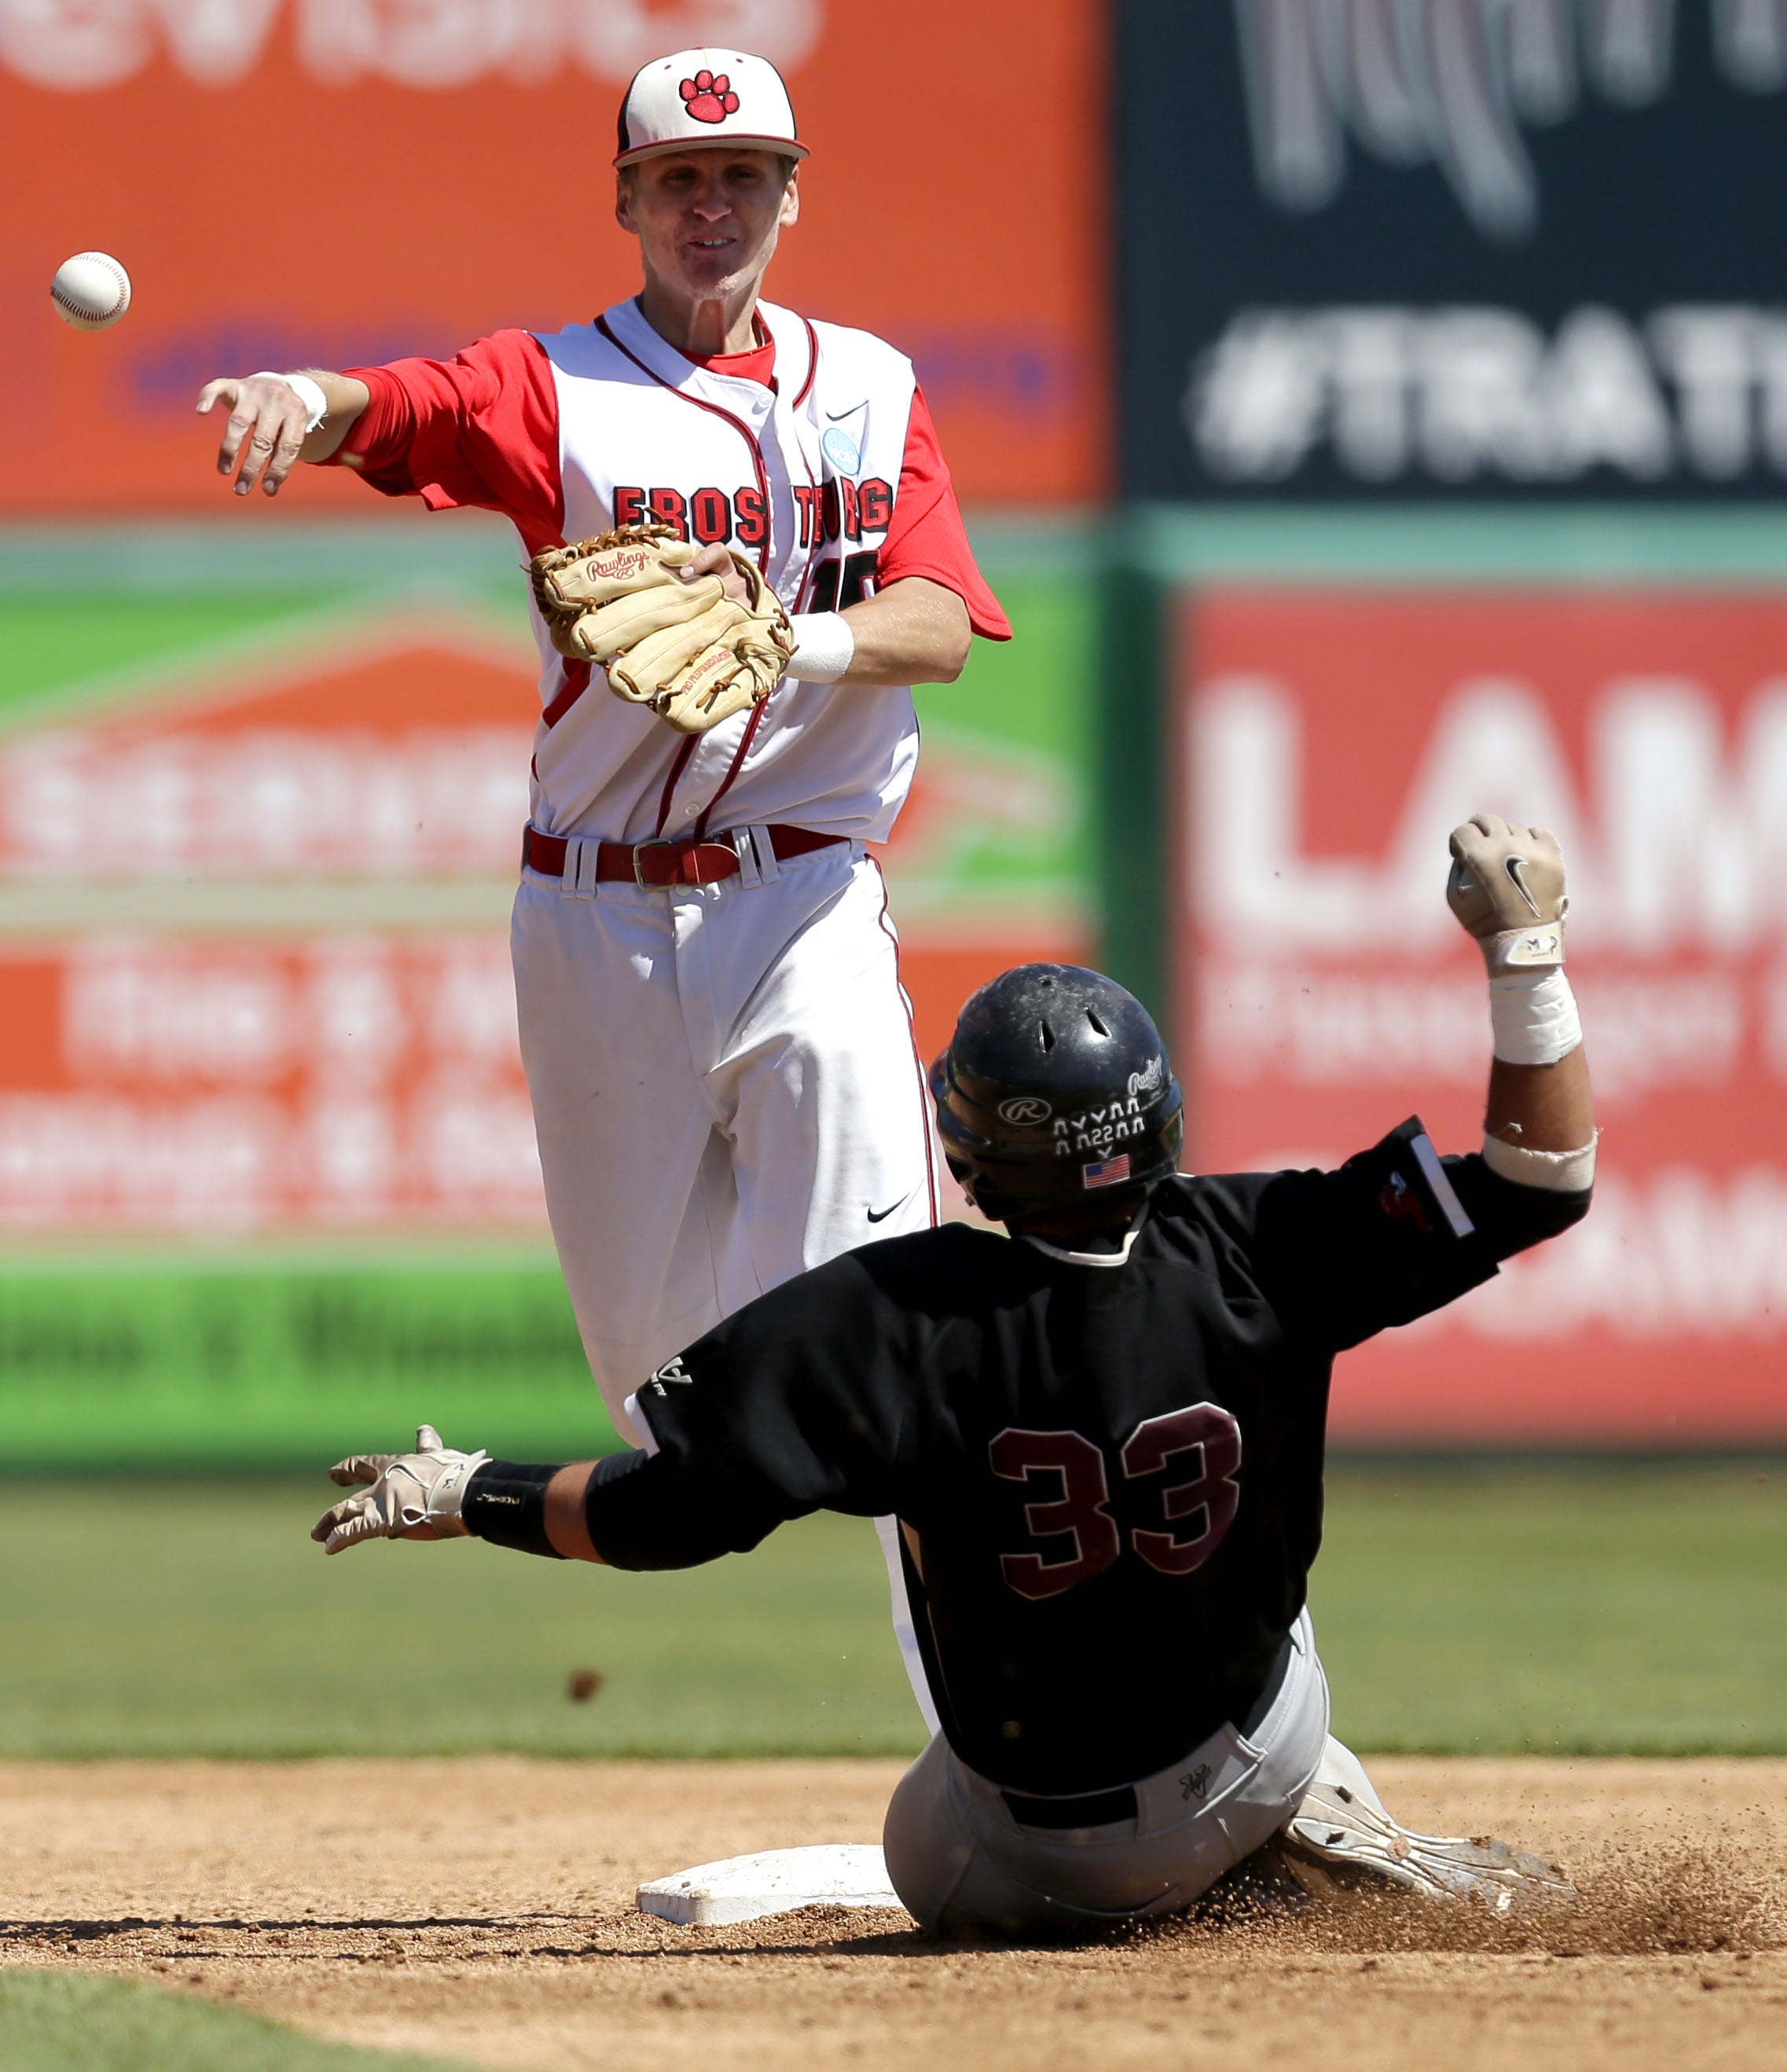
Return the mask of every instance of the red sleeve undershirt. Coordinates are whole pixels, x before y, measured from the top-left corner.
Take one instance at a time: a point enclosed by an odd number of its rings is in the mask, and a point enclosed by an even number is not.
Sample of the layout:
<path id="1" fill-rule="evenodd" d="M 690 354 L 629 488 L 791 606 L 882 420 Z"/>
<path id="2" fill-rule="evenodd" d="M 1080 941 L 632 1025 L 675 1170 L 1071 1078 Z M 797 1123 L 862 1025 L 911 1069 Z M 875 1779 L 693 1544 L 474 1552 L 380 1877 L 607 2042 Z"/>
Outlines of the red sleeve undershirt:
<path id="1" fill-rule="evenodd" d="M 446 362 L 416 359 L 346 371 L 368 385 L 370 401 L 335 458 L 384 495 L 418 494 L 431 510 L 470 506 L 503 512 L 514 521 L 530 553 L 563 540 L 564 513 L 559 467 L 557 396 L 548 356 L 532 333 L 511 329 L 493 334 Z M 876 569 L 878 587 L 914 576 L 935 581 L 963 598 L 975 633 L 996 640 L 1011 638 L 1009 623 L 975 562 L 952 483 L 922 390 L 915 388 L 910 413 L 899 490 Z M 696 357 L 695 364 L 774 388 L 775 345 L 772 339 L 742 352 Z"/>
<path id="2" fill-rule="evenodd" d="M 345 371 L 367 384 L 370 401 L 334 458 L 385 495 L 418 495 L 431 510 L 474 507 L 502 512 L 514 522 L 530 554 L 563 541 L 564 511 L 560 472 L 557 393 L 549 360 L 536 338 L 524 330 L 504 330 L 478 342 L 446 362 L 418 358 Z"/>
<path id="3" fill-rule="evenodd" d="M 1004 641 L 1013 637 L 1009 622 L 974 560 L 952 483 L 922 389 L 915 388 L 910 415 L 900 483 L 888 533 L 877 557 L 877 580 L 881 588 L 906 578 L 924 577 L 955 591 L 964 601 L 974 632 L 985 638 Z"/>

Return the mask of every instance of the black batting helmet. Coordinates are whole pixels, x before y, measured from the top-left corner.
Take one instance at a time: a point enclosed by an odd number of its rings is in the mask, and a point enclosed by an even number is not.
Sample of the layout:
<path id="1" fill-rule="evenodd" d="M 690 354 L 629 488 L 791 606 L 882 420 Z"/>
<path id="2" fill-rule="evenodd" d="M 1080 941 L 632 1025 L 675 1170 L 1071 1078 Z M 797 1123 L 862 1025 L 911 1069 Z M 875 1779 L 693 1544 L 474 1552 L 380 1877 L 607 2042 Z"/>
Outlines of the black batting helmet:
<path id="1" fill-rule="evenodd" d="M 949 1168 L 982 1212 L 996 1219 L 1091 1203 L 1110 1190 L 1149 1189 L 1176 1170 L 1183 1136 L 1183 1098 L 1156 1027 L 1142 1004 L 1112 980 L 1085 968 L 1037 963 L 1011 969 L 974 993 L 962 1010 L 951 1044 L 933 1065 L 929 1079 Z"/>

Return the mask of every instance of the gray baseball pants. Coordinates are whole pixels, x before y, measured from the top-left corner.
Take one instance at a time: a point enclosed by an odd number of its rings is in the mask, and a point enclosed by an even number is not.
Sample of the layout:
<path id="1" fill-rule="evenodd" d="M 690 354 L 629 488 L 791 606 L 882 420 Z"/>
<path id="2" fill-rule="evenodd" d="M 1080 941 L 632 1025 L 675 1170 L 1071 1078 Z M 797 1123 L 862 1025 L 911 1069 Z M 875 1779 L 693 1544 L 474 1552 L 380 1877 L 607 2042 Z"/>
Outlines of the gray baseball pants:
<path id="1" fill-rule="evenodd" d="M 1029 1824 L 1020 1815 L 1054 1816 L 1075 1803 L 1018 1798 L 1016 1812 L 1008 1794 L 963 1764 L 941 1735 L 935 1736 L 897 1787 L 886 1817 L 883 1846 L 892 1884 L 910 1914 L 934 1933 L 980 1930 L 1013 1936 L 1061 1936 L 1182 1908 L 1271 1837 L 1293 1813 L 1322 1762 L 1330 1719 L 1328 1690 L 1306 1611 L 1294 1626 L 1269 1687 L 1246 1727 L 1226 1725 L 1173 1766 L 1127 1788 L 1135 1808 L 1100 1824 L 1074 1827 Z"/>

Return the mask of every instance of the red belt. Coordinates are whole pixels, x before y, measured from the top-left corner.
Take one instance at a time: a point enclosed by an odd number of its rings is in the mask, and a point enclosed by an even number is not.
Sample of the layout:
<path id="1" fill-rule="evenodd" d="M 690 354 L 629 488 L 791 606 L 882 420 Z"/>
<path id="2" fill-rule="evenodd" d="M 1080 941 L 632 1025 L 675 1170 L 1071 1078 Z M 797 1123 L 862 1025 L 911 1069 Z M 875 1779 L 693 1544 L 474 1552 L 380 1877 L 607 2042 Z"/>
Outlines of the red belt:
<path id="1" fill-rule="evenodd" d="M 598 845 L 594 878 L 600 882 L 632 882 L 644 889 L 714 883 L 727 879 L 740 871 L 740 856 L 733 842 L 750 838 L 742 828 L 729 837 L 704 841 L 660 837 L 635 845 L 606 842 Z M 844 843 L 849 838 L 778 824 L 766 828 L 770 847 L 778 862 Z M 563 878 L 569 846 L 567 839 L 542 833 L 529 825 L 524 829 L 522 863 L 547 876 Z"/>

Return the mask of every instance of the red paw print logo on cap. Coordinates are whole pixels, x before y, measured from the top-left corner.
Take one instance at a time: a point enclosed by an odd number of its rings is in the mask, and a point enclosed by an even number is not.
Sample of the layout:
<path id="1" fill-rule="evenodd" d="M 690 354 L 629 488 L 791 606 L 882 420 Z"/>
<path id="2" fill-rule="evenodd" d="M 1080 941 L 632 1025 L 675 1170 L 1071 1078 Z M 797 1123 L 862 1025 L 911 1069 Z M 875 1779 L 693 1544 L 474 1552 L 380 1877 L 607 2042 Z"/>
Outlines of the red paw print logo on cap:
<path id="1" fill-rule="evenodd" d="M 699 121 L 718 124 L 739 109 L 738 96 L 729 89 L 729 76 L 725 73 L 717 75 L 704 68 L 692 79 L 682 80 L 678 90 L 690 116 Z"/>

